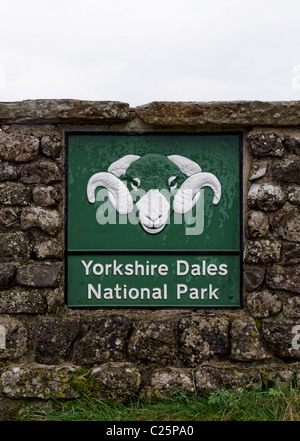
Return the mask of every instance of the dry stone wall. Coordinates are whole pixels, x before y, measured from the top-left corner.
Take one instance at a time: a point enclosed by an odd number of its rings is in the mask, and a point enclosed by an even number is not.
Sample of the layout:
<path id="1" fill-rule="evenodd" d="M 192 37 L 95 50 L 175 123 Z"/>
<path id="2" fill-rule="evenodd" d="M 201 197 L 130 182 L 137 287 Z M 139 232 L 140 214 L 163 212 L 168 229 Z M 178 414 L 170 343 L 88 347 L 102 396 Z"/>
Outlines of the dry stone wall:
<path id="1" fill-rule="evenodd" d="M 216 103 L 153 103 L 132 109 L 127 104 L 115 102 L 90 102 L 71 100 L 31 100 L 18 103 L 0 103 L 0 389 L 0 420 L 17 419 L 23 400 L 38 402 L 55 398 L 76 399 L 82 391 L 100 398 L 125 401 L 136 394 L 153 401 L 173 390 L 208 392 L 222 388 L 244 388 L 300 382 L 300 279 L 300 102 L 270 103 L 248 102 Z M 64 160 L 65 150 L 64 131 L 88 131 L 177 131 L 190 132 L 239 130 L 244 136 L 244 281 L 243 308 L 236 310 L 173 309 L 169 310 L 70 310 L 64 303 L 64 187 L 65 183 Z"/>

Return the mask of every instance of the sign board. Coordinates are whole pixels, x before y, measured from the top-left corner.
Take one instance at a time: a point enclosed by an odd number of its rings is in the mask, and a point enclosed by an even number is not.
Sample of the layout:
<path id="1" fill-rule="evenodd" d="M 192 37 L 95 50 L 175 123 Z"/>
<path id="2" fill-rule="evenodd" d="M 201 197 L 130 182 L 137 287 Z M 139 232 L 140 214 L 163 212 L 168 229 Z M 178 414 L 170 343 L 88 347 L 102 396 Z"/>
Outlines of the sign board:
<path id="1" fill-rule="evenodd" d="M 241 138 L 240 134 L 118 133 L 68 133 L 67 138 L 66 167 L 66 275 L 67 301 L 68 307 L 85 308 L 150 307 L 154 308 L 187 307 L 195 308 L 210 307 L 241 307 L 241 264 L 242 260 L 241 219 L 241 200 L 242 194 L 241 169 L 242 157 Z"/>

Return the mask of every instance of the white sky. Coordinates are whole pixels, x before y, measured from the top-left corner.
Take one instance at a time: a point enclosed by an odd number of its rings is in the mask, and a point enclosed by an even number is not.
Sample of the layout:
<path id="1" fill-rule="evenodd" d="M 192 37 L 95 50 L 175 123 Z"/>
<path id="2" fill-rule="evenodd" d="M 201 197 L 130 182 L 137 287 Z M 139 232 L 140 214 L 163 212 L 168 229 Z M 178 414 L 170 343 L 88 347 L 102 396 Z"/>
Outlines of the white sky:
<path id="1" fill-rule="evenodd" d="M 155 100 L 172 101 L 258 100 L 300 100 L 300 0 L 27 0 L 0 0 L 0 101 L 13 101 L 42 98 L 70 98 L 90 100 L 114 100 L 126 102 L 133 106 L 144 104 Z"/>

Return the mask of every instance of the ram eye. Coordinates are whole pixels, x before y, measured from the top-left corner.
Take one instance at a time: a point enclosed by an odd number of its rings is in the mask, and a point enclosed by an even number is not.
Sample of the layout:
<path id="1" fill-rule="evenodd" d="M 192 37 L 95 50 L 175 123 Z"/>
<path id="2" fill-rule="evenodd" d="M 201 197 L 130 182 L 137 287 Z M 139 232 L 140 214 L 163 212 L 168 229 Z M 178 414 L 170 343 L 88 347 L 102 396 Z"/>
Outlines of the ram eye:
<path id="1" fill-rule="evenodd" d="M 137 189 L 140 185 L 140 179 L 138 178 L 134 178 L 133 180 L 132 178 L 131 185 L 132 189 L 137 190 Z"/>
<path id="2" fill-rule="evenodd" d="M 176 177 L 177 176 L 172 176 L 168 179 L 168 183 L 170 187 L 170 189 L 171 191 L 175 190 L 177 186 Z"/>

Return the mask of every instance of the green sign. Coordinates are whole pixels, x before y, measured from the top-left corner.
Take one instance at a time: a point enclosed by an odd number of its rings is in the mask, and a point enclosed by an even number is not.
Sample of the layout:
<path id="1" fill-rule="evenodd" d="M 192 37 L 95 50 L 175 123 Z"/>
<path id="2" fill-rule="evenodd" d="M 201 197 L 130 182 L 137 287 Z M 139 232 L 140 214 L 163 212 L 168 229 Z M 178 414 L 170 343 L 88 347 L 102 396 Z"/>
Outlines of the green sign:
<path id="1" fill-rule="evenodd" d="M 67 177 L 66 200 L 66 278 L 68 306 L 85 308 L 90 307 L 154 307 L 240 307 L 241 240 L 241 139 L 239 134 L 139 134 L 93 133 L 89 134 L 68 134 L 66 162 Z"/>

